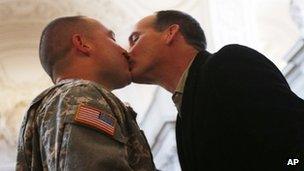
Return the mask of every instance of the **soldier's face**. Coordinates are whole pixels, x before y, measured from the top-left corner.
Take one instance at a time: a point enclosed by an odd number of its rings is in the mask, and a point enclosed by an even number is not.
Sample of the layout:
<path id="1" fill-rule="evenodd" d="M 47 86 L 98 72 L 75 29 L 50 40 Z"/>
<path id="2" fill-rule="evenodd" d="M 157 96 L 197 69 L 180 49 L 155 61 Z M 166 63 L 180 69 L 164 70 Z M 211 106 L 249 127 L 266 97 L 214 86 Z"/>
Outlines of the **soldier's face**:
<path id="1" fill-rule="evenodd" d="M 127 58 L 126 51 L 118 45 L 115 41 L 114 33 L 108 29 L 100 23 L 96 21 L 97 26 L 93 31 L 93 44 L 94 44 L 92 52 L 97 58 L 96 65 L 100 65 L 100 73 L 102 77 L 107 77 L 107 80 L 109 80 L 115 89 L 123 87 L 127 85 L 131 82 L 131 77 Z"/>
<path id="2" fill-rule="evenodd" d="M 142 83 L 154 83 L 155 77 L 157 72 L 159 72 L 157 68 L 160 63 L 162 56 L 162 51 L 165 44 L 162 37 L 163 36 L 161 32 L 157 32 L 153 27 L 153 23 L 156 17 L 156 16 L 153 15 L 146 17 L 141 20 L 136 24 L 134 29 L 132 33 L 129 38 L 129 51 L 130 59 L 129 57 L 130 67 L 133 82 Z"/>

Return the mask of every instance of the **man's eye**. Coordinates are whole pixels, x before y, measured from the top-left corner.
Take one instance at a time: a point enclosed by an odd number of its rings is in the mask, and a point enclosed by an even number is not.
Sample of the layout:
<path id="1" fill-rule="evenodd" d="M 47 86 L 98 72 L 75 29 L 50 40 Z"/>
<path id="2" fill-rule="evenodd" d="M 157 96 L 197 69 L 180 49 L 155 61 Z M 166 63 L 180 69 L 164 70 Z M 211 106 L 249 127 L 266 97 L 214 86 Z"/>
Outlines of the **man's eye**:
<path id="1" fill-rule="evenodd" d="M 131 36 L 129 38 L 129 45 L 132 47 L 136 42 L 139 38 L 141 36 L 137 33 L 135 33 L 131 34 Z"/>
<path id="2" fill-rule="evenodd" d="M 132 38 L 132 42 L 134 43 L 138 40 L 139 36 L 140 35 L 133 35 Z"/>

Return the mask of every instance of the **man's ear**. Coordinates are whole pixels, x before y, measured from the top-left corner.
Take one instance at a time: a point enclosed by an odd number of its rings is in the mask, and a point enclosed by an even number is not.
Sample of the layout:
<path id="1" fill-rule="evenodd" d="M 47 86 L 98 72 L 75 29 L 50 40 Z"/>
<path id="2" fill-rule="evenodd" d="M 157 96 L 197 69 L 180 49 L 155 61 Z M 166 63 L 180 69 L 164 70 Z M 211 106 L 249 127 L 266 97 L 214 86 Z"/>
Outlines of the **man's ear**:
<path id="1" fill-rule="evenodd" d="M 178 34 L 179 30 L 180 30 L 180 26 L 178 24 L 174 24 L 170 26 L 166 29 L 166 36 L 165 34 L 166 38 L 165 36 L 166 42 L 166 44 L 171 44 Z"/>
<path id="2" fill-rule="evenodd" d="M 79 51 L 87 55 L 88 56 L 89 56 L 92 48 L 87 40 L 85 40 L 84 36 L 83 36 L 79 34 L 74 34 L 72 37 L 72 42 L 75 48 Z"/>

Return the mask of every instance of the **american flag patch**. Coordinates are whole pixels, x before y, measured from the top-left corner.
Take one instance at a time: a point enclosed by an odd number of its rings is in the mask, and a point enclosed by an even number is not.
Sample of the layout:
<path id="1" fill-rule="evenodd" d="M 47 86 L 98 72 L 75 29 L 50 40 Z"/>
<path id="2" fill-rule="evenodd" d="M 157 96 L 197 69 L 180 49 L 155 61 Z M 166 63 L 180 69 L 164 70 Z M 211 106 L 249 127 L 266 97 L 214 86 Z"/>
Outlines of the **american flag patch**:
<path id="1" fill-rule="evenodd" d="M 82 124 L 89 126 L 104 132 L 112 136 L 114 135 L 116 120 L 114 117 L 101 110 L 92 107 L 81 105 L 78 108 L 75 118 L 75 121 Z"/>

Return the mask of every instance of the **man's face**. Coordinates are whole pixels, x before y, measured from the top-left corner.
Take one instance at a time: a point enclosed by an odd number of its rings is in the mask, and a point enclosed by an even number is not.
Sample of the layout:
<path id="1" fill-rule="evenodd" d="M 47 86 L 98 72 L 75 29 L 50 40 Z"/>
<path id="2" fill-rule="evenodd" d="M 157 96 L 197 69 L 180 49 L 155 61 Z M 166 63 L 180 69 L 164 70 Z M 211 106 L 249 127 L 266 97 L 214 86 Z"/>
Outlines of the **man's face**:
<path id="1" fill-rule="evenodd" d="M 131 73 L 132 77 L 132 81 L 138 83 L 155 83 L 154 80 L 157 72 L 159 73 L 156 67 L 160 64 L 162 50 L 165 44 L 162 38 L 162 33 L 155 30 L 153 26 L 153 23 L 156 17 L 156 16 L 153 15 L 146 17 L 139 21 L 135 26 L 134 30 L 129 38 L 129 46 L 130 44 L 129 53 L 130 57 L 129 60 Z"/>
<path id="2" fill-rule="evenodd" d="M 93 45 L 94 44 L 92 53 L 96 56 L 96 65 L 99 66 L 99 71 L 102 77 L 106 77 L 107 80 L 113 85 L 115 89 L 123 87 L 127 85 L 131 82 L 131 74 L 130 74 L 126 51 L 118 45 L 115 41 L 115 36 L 113 32 L 95 20 L 96 24 L 92 32 Z"/>

